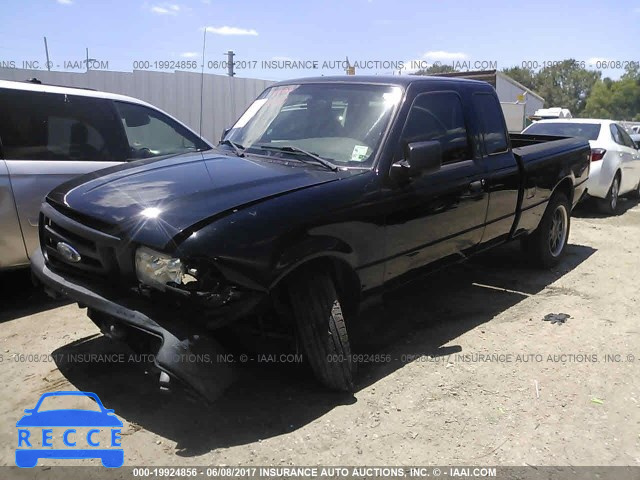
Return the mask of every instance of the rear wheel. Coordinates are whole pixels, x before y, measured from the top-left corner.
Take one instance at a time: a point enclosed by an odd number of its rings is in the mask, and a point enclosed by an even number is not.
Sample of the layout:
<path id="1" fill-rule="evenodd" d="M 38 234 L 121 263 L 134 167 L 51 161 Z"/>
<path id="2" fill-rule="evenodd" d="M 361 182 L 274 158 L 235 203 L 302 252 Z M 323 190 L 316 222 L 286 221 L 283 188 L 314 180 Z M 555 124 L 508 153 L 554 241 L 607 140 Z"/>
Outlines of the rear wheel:
<path id="1" fill-rule="evenodd" d="M 558 264 L 564 254 L 569 235 L 570 227 L 570 204 L 568 199 L 564 193 L 556 193 L 551 199 L 547 208 L 537 229 L 530 235 L 523 239 L 522 243 L 525 251 L 531 255 L 535 263 L 545 268 L 549 268 Z"/>
<path id="2" fill-rule="evenodd" d="M 344 314 L 332 277 L 326 272 L 314 269 L 294 274 L 288 284 L 291 304 L 299 336 L 307 359 L 318 380 L 330 389 L 342 391 L 352 391 L 356 365 L 352 361 Z"/>
<path id="3" fill-rule="evenodd" d="M 617 173 L 613 180 L 609 190 L 605 199 L 599 201 L 598 205 L 601 212 L 609 215 L 613 215 L 617 213 L 618 206 L 619 202 L 620 180 L 620 175 Z"/>

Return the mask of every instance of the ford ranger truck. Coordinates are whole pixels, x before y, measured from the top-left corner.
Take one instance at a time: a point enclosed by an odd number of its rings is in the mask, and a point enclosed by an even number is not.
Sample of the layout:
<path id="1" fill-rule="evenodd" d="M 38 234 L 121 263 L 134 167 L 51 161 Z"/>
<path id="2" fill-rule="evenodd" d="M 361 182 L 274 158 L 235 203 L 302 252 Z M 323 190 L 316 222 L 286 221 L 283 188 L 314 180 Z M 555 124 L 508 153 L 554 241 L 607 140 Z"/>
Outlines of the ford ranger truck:
<path id="1" fill-rule="evenodd" d="M 277 83 L 266 89 L 224 135 L 216 149 L 159 159 L 143 159 L 76 178 L 50 191 L 40 212 L 40 249 L 32 256 L 32 269 L 48 291 L 62 293 L 88 309 L 88 315 L 106 335 L 152 353 L 162 384 L 179 383 L 210 399 L 229 383 L 231 365 L 222 361 L 194 361 L 204 353 L 225 352 L 216 331 L 236 321 L 273 313 L 296 342 L 319 381 L 331 389 L 348 391 L 354 388 L 356 363 L 351 353 L 349 327 L 363 300 L 432 270 L 509 241 L 521 240 L 525 254 L 545 268 L 561 262 L 567 244 L 572 210 L 581 197 L 589 172 L 590 147 L 586 139 L 508 134 L 496 91 L 487 83 L 461 79 L 413 76 L 407 77 L 352 76 L 311 78 Z"/>

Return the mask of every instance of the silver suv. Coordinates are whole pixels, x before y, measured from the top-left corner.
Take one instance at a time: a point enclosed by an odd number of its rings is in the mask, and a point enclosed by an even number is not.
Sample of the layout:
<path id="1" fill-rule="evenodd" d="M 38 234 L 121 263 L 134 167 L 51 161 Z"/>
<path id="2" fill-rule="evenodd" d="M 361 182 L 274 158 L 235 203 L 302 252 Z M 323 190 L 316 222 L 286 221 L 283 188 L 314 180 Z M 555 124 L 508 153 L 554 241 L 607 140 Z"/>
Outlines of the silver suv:
<path id="1" fill-rule="evenodd" d="M 38 248 L 38 216 L 41 203 L 48 192 L 61 183 L 75 176 L 129 161 L 153 157 L 208 150 L 213 147 L 183 124 L 151 105 L 131 97 L 85 89 L 0 80 L 0 270 L 29 266 L 29 254 Z"/>

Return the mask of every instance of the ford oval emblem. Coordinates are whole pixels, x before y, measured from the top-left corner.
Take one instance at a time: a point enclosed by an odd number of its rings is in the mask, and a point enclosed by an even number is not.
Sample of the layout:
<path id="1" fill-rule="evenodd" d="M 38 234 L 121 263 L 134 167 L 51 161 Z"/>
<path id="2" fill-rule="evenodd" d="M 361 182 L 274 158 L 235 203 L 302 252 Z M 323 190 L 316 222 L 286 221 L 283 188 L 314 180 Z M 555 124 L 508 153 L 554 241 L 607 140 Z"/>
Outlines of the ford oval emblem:
<path id="1" fill-rule="evenodd" d="M 70 245 L 64 242 L 60 242 L 56 244 L 56 249 L 63 258 L 69 262 L 74 263 L 78 263 L 82 258 L 78 251 Z"/>

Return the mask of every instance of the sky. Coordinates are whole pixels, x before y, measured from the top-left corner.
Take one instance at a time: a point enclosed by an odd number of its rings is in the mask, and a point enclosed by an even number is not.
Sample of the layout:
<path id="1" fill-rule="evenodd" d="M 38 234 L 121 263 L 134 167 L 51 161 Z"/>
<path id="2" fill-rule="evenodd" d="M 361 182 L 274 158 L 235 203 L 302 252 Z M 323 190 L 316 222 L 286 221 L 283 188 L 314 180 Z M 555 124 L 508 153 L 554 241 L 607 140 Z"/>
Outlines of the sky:
<path id="1" fill-rule="evenodd" d="M 46 69 L 44 35 L 47 39 L 52 70 L 85 72 L 86 47 L 97 68 L 120 71 L 139 69 L 174 71 L 177 62 L 184 62 L 181 69 L 201 72 L 203 41 L 206 35 L 205 72 L 226 74 L 226 51 L 235 51 L 235 76 L 273 80 L 308 76 L 345 74 L 346 59 L 356 66 L 356 74 L 388 74 L 409 73 L 419 67 L 438 62 L 455 66 L 462 71 L 520 66 L 543 67 L 545 63 L 571 58 L 583 62 L 587 68 L 603 70 L 603 76 L 618 78 L 623 70 L 598 68 L 602 61 L 639 62 L 640 1 L 598 2 L 587 0 L 519 2 L 505 1 L 345 0 L 273 0 L 269 2 L 250 0 L 213 0 L 167 1 L 3 0 L 0 27 L 0 67 L 21 68 L 24 62 Z"/>

